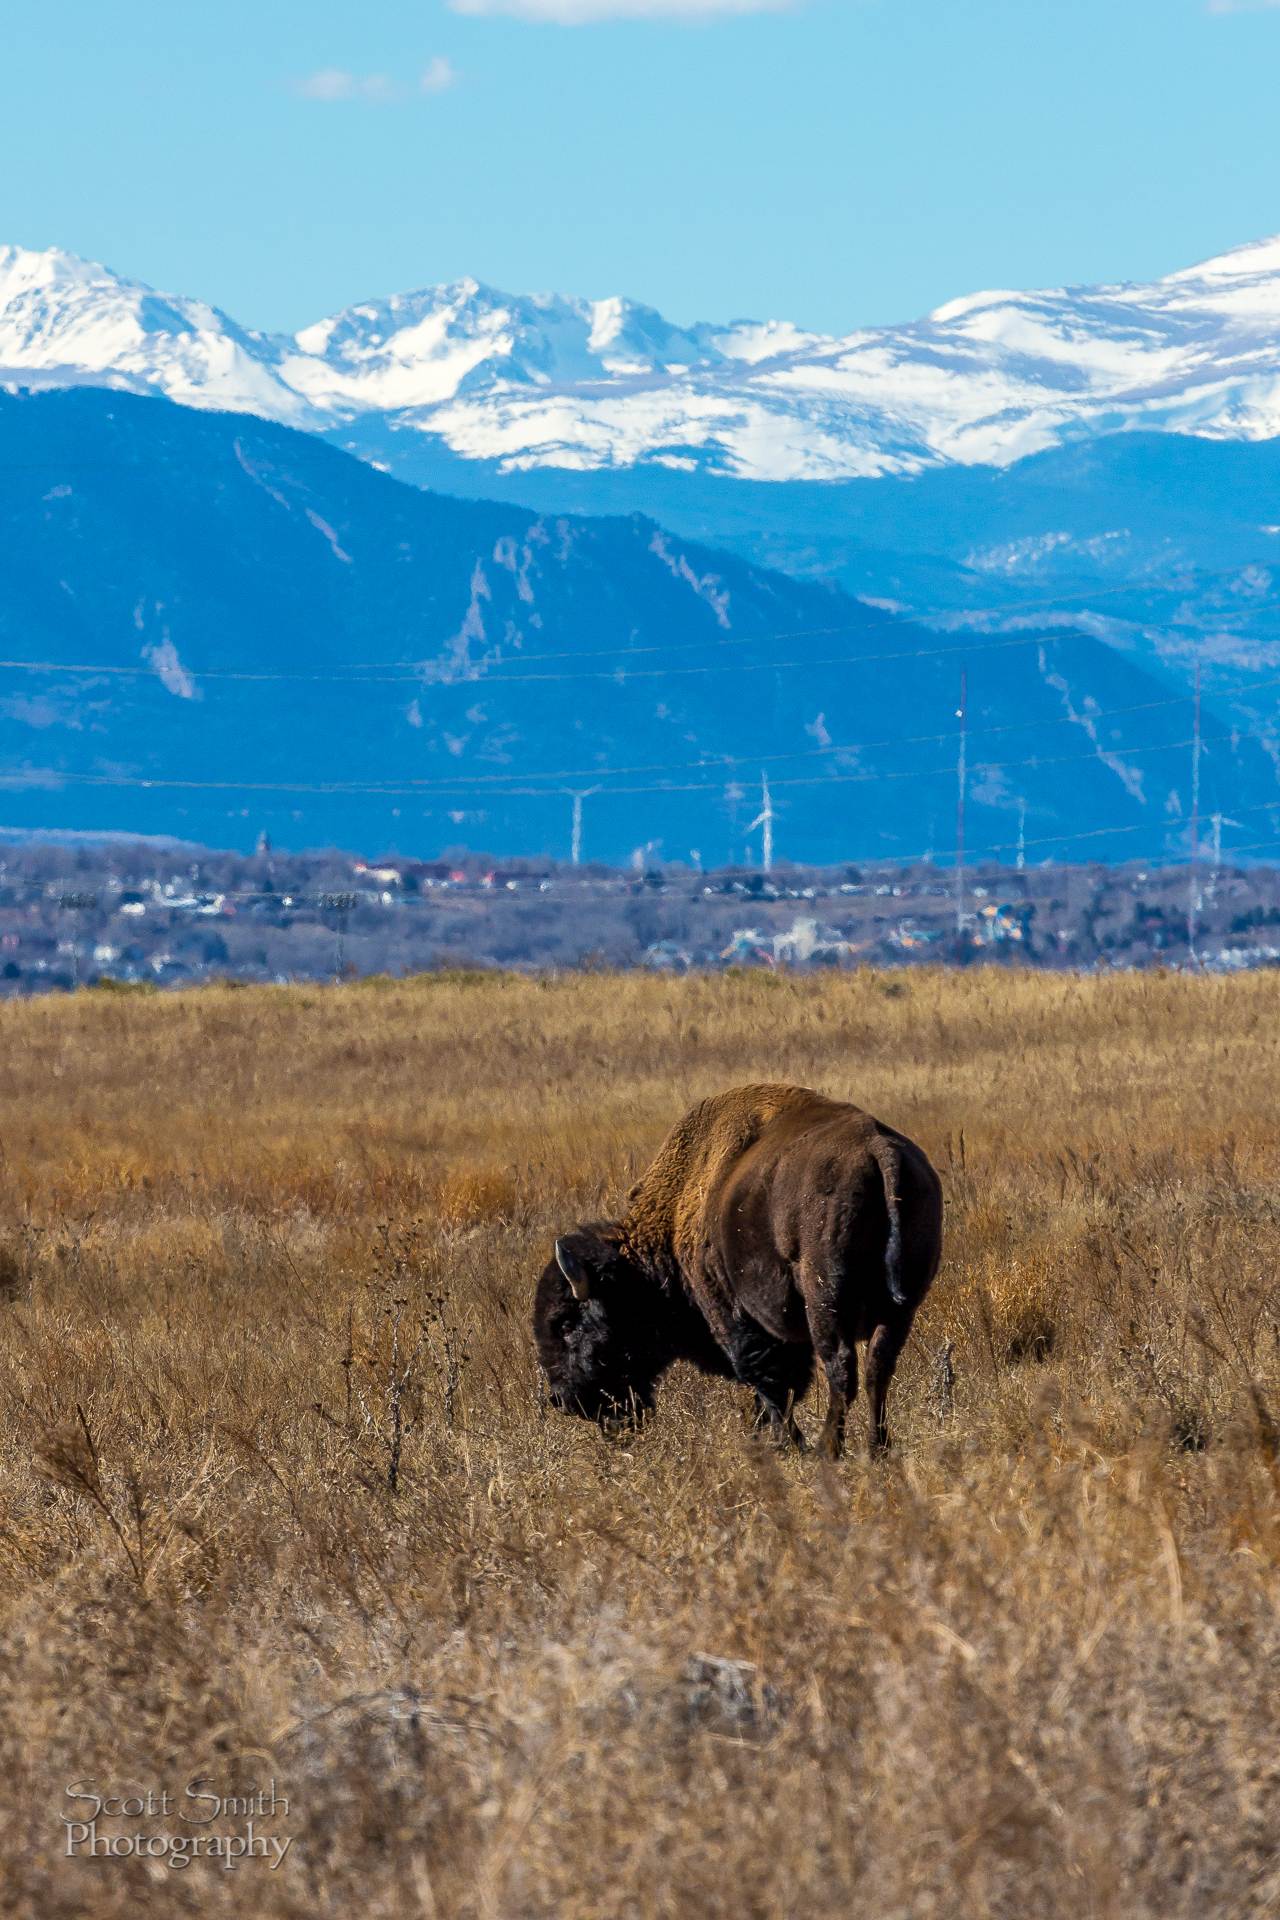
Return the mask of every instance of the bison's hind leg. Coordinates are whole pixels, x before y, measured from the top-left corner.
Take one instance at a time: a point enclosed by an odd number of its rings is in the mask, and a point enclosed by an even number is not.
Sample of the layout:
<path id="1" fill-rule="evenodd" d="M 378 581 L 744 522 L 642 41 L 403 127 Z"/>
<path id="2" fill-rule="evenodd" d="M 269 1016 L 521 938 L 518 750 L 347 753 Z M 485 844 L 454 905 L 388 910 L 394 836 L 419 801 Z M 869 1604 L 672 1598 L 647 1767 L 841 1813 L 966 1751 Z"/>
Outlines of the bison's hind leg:
<path id="1" fill-rule="evenodd" d="M 767 1422 L 777 1440 L 803 1449 L 806 1443 L 793 1411 L 812 1383 L 813 1355 L 808 1343 L 780 1341 L 744 1313 L 738 1312 L 730 1323 L 727 1350 L 736 1378 L 756 1392 L 757 1426 Z"/>
<path id="2" fill-rule="evenodd" d="M 840 1335 L 828 1351 L 821 1353 L 823 1368 L 828 1382 L 829 1396 L 828 1410 L 818 1442 L 818 1450 L 830 1459 L 838 1459 L 843 1454 L 845 1426 L 848 1409 L 856 1398 L 858 1386 L 857 1356 L 855 1346 Z"/>
<path id="3" fill-rule="evenodd" d="M 912 1313 L 905 1310 L 901 1315 L 878 1325 L 872 1334 L 866 1353 L 866 1375 L 869 1404 L 869 1448 L 873 1458 L 881 1456 L 888 1449 L 889 1439 L 886 1417 L 886 1401 L 900 1353 L 910 1330 Z"/>
<path id="4" fill-rule="evenodd" d="M 829 1392 L 828 1410 L 818 1443 L 818 1450 L 830 1459 L 838 1459 L 843 1452 L 846 1417 L 858 1391 L 858 1370 L 856 1348 L 849 1331 L 841 1323 L 838 1289 L 811 1269 L 802 1270 L 801 1285 L 814 1351 L 827 1380 Z"/>

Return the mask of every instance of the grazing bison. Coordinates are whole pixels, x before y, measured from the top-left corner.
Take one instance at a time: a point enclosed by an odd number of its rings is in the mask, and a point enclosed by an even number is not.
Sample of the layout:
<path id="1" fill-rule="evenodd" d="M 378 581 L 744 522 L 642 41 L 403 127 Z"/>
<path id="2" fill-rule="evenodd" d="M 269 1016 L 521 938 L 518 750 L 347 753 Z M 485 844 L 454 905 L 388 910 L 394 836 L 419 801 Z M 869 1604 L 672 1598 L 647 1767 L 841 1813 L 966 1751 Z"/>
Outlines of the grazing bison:
<path id="1" fill-rule="evenodd" d="M 533 1319 L 537 1348 L 555 1406 L 605 1423 L 651 1408 L 656 1382 L 678 1358 L 753 1387 L 759 1413 L 781 1438 L 804 1444 L 792 1411 L 811 1383 L 816 1355 L 830 1384 L 830 1405 L 819 1445 L 833 1458 L 842 1451 L 846 1413 L 857 1392 L 856 1342 L 865 1341 L 872 1452 L 886 1446 L 885 1401 L 899 1353 L 939 1263 L 943 1206 L 938 1178 L 920 1147 L 852 1105 L 786 1085 L 755 1085 L 718 1094 L 694 1107 L 669 1135 L 647 1173 L 630 1192 L 622 1220 L 583 1225 L 559 1238 L 538 1285 Z"/>

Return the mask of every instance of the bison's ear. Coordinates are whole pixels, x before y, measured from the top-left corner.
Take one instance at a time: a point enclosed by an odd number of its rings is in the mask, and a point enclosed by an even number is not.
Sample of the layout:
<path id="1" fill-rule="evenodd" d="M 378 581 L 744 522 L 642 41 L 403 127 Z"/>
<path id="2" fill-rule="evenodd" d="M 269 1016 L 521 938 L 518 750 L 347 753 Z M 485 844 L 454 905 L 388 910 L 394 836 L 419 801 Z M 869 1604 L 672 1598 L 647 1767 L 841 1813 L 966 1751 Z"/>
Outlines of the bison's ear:
<path id="1" fill-rule="evenodd" d="M 555 1244 L 555 1259 L 570 1288 L 574 1298 L 580 1302 L 589 1299 L 592 1289 L 593 1271 L 591 1263 L 584 1255 L 584 1243 L 586 1236 L 576 1234 L 560 1237 Z"/>

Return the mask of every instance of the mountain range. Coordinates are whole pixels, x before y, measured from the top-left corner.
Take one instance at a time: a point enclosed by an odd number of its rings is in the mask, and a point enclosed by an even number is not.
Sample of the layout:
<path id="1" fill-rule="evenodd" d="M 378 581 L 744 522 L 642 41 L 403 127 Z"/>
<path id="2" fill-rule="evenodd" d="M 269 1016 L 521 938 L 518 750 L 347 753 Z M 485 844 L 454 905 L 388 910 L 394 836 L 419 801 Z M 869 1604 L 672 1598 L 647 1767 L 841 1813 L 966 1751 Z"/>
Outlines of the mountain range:
<path id="1" fill-rule="evenodd" d="M 1118 431 L 1158 430 L 1253 442 L 1280 434 L 1280 237 L 1238 249 L 1154 282 L 1031 292 L 984 291 L 951 301 L 919 321 L 831 337 L 780 320 L 677 325 L 635 300 L 508 295 L 471 279 L 361 303 L 288 335 L 253 330 L 206 303 L 162 293 L 61 251 L 0 247 L 0 378 L 30 384 L 111 384 L 159 393 L 185 405 L 249 412 L 314 431 L 354 431 L 359 451 L 416 482 L 433 449 L 516 472 L 548 467 L 596 471 L 647 465 L 766 481 L 833 481 L 913 473 L 944 465 L 1006 465 L 1037 452 Z"/>
<path id="2" fill-rule="evenodd" d="M 958 666 L 968 665 L 974 844 L 1010 850 L 1022 815 L 1032 850 L 1168 857 L 1187 845 L 1191 799 L 1186 749 L 1193 684 L 1203 689 L 1203 811 L 1224 813 L 1226 847 L 1264 844 L 1280 766 L 1280 240 L 1141 286 L 973 295 L 910 325 L 828 338 L 783 322 L 674 325 L 633 301 L 506 296 L 471 281 L 364 304 L 287 337 L 252 331 L 202 302 L 161 294 L 70 255 L 0 247 L 0 639 L 0 743 L 13 825 L 129 827 L 227 841 L 263 824 L 295 843 L 487 844 L 507 850 L 563 851 L 570 787 L 590 787 L 587 846 L 612 858 L 649 843 L 718 860 L 759 850 L 760 768 L 770 771 L 779 846 L 805 859 L 941 853 L 951 845 Z"/>

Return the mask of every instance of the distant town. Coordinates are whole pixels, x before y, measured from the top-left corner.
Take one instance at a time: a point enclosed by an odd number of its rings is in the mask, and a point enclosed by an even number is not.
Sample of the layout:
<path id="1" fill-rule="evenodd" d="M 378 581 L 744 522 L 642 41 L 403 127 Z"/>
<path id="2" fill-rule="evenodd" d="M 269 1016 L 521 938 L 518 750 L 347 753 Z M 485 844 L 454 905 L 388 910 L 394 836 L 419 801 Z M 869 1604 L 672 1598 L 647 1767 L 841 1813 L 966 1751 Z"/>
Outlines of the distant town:
<path id="1" fill-rule="evenodd" d="M 156 843 L 34 841 L 0 846 L 0 995 L 11 996 L 113 984 L 167 988 L 220 979 L 281 983 L 464 968 L 529 970 L 638 967 L 670 972 L 737 967 L 801 970 L 928 963 L 1094 969 L 1170 966 L 1229 971 L 1280 964 L 1280 870 L 1271 867 L 979 866 L 962 873 L 931 865 L 702 871 L 672 866 L 622 870 L 459 854 L 432 861 L 276 852 L 264 841 L 253 856 Z"/>

